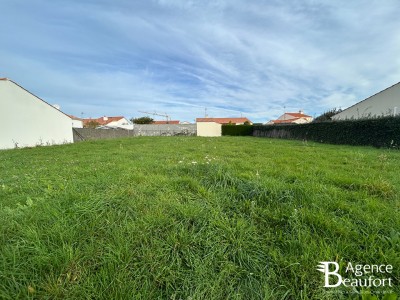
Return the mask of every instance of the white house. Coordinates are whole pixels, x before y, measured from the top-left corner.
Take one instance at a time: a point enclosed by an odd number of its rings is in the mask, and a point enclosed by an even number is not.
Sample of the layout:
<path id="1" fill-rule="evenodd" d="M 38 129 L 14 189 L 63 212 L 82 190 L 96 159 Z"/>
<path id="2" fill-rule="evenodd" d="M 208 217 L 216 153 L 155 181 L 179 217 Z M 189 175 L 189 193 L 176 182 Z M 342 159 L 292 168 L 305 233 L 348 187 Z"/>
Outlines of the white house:
<path id="1" fill-rule="evenodd" d="M 353 105 L 332 117 L 333 120 L 360 119 L 367 118 L 372 118 L 382 116 L 389 116 L 396 115 L 400 114 L 400 82 L 392 86 Z"/>
<path id="2" fill-rule="evenodd" d="M 278 119 L 269 121 L 270 122 L 266 123 L 267 125 L 278 124 L 301 124 L 308 123 L 312 122 L 313 118 L 311 116 L 307 115 L 301 110 L 300 111 L 295 113 L 287 112 L 280 116 Z"/>
<path id="3" fill-rule="evenodd" d="M 4 78 L 0 78 L 0 111 L 1 115 L 0 122 L 0 149 L 7 149 L 19 147 L 27 147 L 31 146 L 60 144 L 73 142 L 72 122 L 71 118 L 59 110 L 33 94 L 11 80 Z"/>
<path id="4" fill-rule="evenodd" d="M 118 128 L 129 129 L 133 129 L 133 123 L 129 120 L 126 118 L 122 116 L 111 117 L 103 116 L 103 117 L 92 119 L 82 119 L 83 121 L 84 126 L 86 126 L 91 123 L 98 124 L 98 128 Z"/>

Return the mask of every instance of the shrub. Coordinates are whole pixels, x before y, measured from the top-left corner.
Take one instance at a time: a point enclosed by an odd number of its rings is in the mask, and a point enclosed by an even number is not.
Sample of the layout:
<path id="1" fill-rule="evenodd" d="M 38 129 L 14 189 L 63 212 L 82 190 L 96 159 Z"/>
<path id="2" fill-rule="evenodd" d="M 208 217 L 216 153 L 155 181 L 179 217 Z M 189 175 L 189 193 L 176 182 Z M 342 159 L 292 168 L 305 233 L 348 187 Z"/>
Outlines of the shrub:
<path id="1" fill-rule="evenodd" d="M 137 118 L 133 118 L 131 119 L 132 123 L 137 124 L 151 124 L 155 121 L 153 119 L 147 116 L 143 117 Z"/>
<path id="2" fill-rule="evenodd" d="M 337 121 L 322 122 L 303 124 L 277 125 L 255 126 L 253 136 L 281 138 L 306 140 L 310 140 L 324 143 L 358 145 L 368 145 L 378 147 L 400 148 L 400 117 L 385 117 L 372 119 Z"/>
<path id="3" fill-rule="evenodd" d="M 231 125 L 227 124 L 229 125 L 222 125 L 222 135 L 235 136 L 252 136 L 253 134 L 253 130 L 254 126 L 250 125 Z"/>

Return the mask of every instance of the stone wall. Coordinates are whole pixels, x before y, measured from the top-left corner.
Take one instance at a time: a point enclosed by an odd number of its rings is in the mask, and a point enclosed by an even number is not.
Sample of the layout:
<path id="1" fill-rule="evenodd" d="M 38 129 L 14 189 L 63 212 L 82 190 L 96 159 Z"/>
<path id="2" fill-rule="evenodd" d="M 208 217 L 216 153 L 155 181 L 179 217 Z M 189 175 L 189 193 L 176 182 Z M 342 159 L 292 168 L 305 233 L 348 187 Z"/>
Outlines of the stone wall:
<path id="1" fill-rule="evenodd" d="M 142 125 L 136 124 L 133 126 L 133 130 L 121 129 L 104 129 L 82 128 L 73 128 L 74 142 L 77 142 L 86 140 L 109 139 L 129 137 L 142 136 L 195 136 L 197 132 L 195 124 L 187 124 L 183 125 L 177 124 L 168 124 L 154 125 L 150 124 Z"/>

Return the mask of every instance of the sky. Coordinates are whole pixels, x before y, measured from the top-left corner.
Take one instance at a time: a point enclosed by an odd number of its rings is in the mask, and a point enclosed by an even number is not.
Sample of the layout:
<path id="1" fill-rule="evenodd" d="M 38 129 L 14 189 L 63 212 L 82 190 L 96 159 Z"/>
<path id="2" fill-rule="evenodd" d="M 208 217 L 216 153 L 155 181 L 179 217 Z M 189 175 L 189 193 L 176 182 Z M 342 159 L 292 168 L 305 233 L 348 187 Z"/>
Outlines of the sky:
<path id="1" fill-rule="evenodd" d="M 396 0 L 337 0 L 333 1 L 311 0 L 211 0 L 29 0 L 1 0 L 0 20 L 0 76 L 9 78 L 49 103 L 60 105 L 63 112 L 83 118 L 122 115 L 128 118 L 148 115 L 160 121 L 163 117 L 145 113 L 168 114 L 171 119 L 193 122 L 198 117 L 246 117 L 255 122 L 265 122 L 278 117 L 284 112 L 296 112 L 303 109 L 307 115 L 316 116 L 335 107 L 345 108 L 374 94 L 400 81 L 400 2 Z"/>

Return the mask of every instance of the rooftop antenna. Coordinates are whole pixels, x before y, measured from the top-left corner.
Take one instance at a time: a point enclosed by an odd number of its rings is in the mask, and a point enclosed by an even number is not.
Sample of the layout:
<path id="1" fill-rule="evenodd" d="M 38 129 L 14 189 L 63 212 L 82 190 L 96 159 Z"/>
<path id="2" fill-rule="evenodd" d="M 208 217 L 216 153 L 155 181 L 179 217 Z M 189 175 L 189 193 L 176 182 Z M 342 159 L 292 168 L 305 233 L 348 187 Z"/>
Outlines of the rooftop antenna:
<path id="1" fill-rule="evenodd" d="M 205 118 L 208 118 L 207 111 L 207 107 L 205 107 Z"/>

